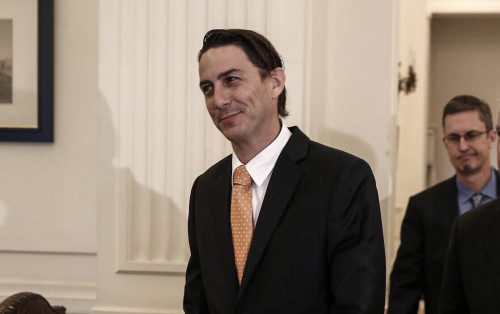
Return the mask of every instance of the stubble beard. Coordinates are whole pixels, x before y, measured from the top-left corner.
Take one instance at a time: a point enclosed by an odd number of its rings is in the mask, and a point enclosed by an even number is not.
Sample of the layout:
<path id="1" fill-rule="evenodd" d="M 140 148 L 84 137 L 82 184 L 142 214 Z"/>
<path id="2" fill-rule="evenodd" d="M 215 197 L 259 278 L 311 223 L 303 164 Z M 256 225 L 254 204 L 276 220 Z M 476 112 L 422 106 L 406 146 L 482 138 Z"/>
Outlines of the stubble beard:
<path id="1" fill-rule="evenodd" d="M 460 170 L 461 173 L 465 175 L 472 174 L 473 174 L 473 168 L 468 165 L 464 165 Z"/>
<path id="2" fill-rule="evenodd" d="M 480 172 L 481 167 L 472 167 L 471 165 L 467 164 L 465 164 L 458 168 L 457 169 L 458 172 L 463 175 L 466 176 L 472 175 L 477 173 Z"/>

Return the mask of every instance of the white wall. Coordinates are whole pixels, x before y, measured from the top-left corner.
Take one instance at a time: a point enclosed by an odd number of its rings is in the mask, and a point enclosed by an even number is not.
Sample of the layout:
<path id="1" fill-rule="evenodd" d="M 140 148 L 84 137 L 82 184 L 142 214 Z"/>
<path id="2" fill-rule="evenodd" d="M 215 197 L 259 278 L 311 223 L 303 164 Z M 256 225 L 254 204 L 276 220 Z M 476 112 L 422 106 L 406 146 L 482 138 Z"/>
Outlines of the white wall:
<path id="1" fill-rule="evenodd" d="M 70 309 L 76 311 L 88 310 L 95 303 L 97 271 L 97 160 L 98 150 L 97 141 L 98 95 L 97 82 L 98 42 L 97 1 L 55 1 L 55 34 L 54 38 L 55 62 L 54 102 L 55 112 L 55 142 L 51 144 L 17 143 L 0 143 L 0 299 L 19 291 L 30 290 L 43 294 L 56 304 L 70 304 Z"/>
<path id="2" fill-rule="evenodd" d="M 428 87 L 429 43 L 429 20 L 427 16 L 427 6 L 425 1 L 401 0 L 399 14 L 399 74 L 401 78 L 409 77 L 408 70 L 411 65 L 416 73 L 416 85 L 415 90 L 407 94 L 403 91 L 399 92 L 398 105 L 397 153 L 396 168 L 395 200 L 392 235 L 388 242 L 390 246 L 390 253 L 388 257 L 388 262 L 391 267 L 399 244 L 399 232 L 409 197 L 426 188 L 426 148 Z"/>

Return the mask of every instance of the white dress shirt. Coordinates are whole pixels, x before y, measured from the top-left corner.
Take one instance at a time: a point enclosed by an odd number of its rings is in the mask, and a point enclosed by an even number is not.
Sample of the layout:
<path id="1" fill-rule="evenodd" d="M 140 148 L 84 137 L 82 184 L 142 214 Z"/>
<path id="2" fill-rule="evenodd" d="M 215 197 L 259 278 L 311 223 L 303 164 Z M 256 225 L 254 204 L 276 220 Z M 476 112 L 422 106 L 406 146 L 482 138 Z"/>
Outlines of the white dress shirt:
<path id="1" fill-rule="evenodd" d="M 255 228 L 260 211 L 271 175 L 274 167 L 279 156 L 292 134 L 286 126 L 284 122 L 282 122 L 281 130 L 277 138 L 263 150 L 247 163 L 245 166 L 253 181 L 251 186 L 252 196 L 253 224 Z M 232 173 L 234 174 L 235 169 L 239 166 L 243 164 L 233 151 L 232 158 Z"/>

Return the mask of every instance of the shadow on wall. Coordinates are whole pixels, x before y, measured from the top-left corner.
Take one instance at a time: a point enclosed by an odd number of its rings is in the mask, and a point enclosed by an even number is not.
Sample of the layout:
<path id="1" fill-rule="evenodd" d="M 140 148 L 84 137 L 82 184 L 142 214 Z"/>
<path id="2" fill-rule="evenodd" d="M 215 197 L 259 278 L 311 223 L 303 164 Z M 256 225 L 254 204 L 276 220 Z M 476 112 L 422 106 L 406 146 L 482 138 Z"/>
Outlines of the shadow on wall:
<path id="1" fill-rule="evenodd" d="M 188 256 L 186 255 L 188 246 L 187 235 L 187 217 L 178 205 L 162 191 L 158 191 L 146 185 L 139 183 L 130 169 L 115 169 L 120 181 L 120 185 L 126 184 L 127 188 L 118 193 L 124 194 L 130 207 L 126 206 L 119 208 L 119 215 L 126 215 L 130 225 L 126 226 L 120 225 L 120 228 L 128 228 L 128 235 L 126 240 L 122 237 L 121 241 L 128 241 L 126 256 L 128 262 L 141 262 L 148 261 L 154 263 L 170 262 L 179 263 L 187 263 Z M 166 184 L 172 184 L 172 179 Z"/>
<path id="2" fill-rule="evenodd" d="M 0 95 L 0 126 L 4 128 L 20 127 L 25 128 L 29 128 L 37 125 L 37 101 L 36 94 L 32 91 L 21 89 L 16 89 L 9 92 L 11 98 L 13 94 L 14 99 L 9 102 L 2 103 L 2 96 Z M 9 164 L 2 159 L 3 165 L 9 173 L 2 172 L 4 181 L 8 183 L 8 187 L 20 192 L 18 194 L 14 193 L 10 194 L 4 188 L 0 189 L 2 193 L 0 201 L 0 226 L 5 225 L 14 220 L 20 218 L 10 215 L 13 209 L 10 209 L 13 200 L 16 201 L 16 195 L 31 195 L 32 191 L 29 189 L 37 186 L 35 173 L 29 180 L 36 181 L 28 184 L 22 179 L 23 175 L 17 175 L 13 176 L 15 170 L 18 165 Z M 0 145 L 8 149 L 8 147 L 30 147 L 33 143 L 10 141 L 0 141 Z M 41 147 L 48 143 L 36 143 Z M 0 94 L 2 88 L 2 82 L 0 82 Z M 19 160 L 12 160 L 17 163 Z M 15 224 L 19 223 L 16 220 Z"/>
<path id="3" fill-rule="evenodd" d="M 376 173 L 377 167 L 377 160 L 375 151 L 371 147 L 368 143 L 364 141 L 360 138 L 347 133 L 342 132 L 335 130 L 328 129 L 323 127 L 319 130 L 319 134 L 318 141 L 328 146 L 336 148 L 342 150 L 359 157 L 365 160 L 369 164 L 372 169 L 373 173 Z"/>
<path id="4" fill-rule="evenodd" d="M 153 150 L 149 147 L 144 150 L 134 146 L 139 142 L 134 138 L 134 124 L 131 131 L 121 132 L 113 127 L 110 109 L 106 100 L 102 98 L 99 115 L 100 123 L 99 133 L 106 138 L 104 143 L 101 138 L 99 159 L 103 163 L 100 173 L 108 177 L 111 182 L 115 182 L 114 187 L 106 188 L 105 198 L 112 202 L 113 198 L 117 199 L 117 216 L 113 219 L 118 221 L 119 235 L 126 235 L 120 237 L 119 250 L 126 249 L 125 256 L 126 262 L 155 263 L 187 263 L 188 255 L 187 224 L 186 210 L 182 208 L 171 198 L 167 194 L 166 190 L 170 184 L 177 184 L 174 178 L 168 178 L 164 167 L 159 166 L 155 172 L 151 154 Z M 120 156 L 117 148 L 121 145 L 127 147 L 129 151 Z M 167 147 L 166 150 L 165 161 L 169 153 L 181 148 Z M 139 171 L 148 173 L 142 176 L 147 179 L 140 180 L 137 175 Z M 120 138 L 119 134 L 128 134 L 132 138 Z M 105 236 L 101 229 L 100 237 Z M 145 130 L 138 130 L 141 134 Z M 145 128 L 150 127 L 146 123 Z M 113 176 L 117 181 L 112 180 Z"/>

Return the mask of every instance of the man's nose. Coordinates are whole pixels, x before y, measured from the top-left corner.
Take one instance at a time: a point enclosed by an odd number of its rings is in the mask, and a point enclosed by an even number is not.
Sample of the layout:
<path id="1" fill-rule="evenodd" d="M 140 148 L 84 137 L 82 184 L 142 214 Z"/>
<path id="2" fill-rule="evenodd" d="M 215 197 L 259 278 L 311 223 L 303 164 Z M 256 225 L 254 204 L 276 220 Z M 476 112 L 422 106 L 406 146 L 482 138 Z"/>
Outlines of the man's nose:
<path id="1" fill-rule="evenodd" d="M 229 91 L 223 86 L 219 86 L 214 88 L 214 102 L 216 107 L 221 108 L 228 104 L 230 99 L 229 95 Z"/>
<path id="2" fill-rule="evenodd" d="M 458 145 L 459 150 L 467 150 L 469 147 L 469 145 L 465 138 L 465 137 L 461 136 L 459 140 Z"/>

